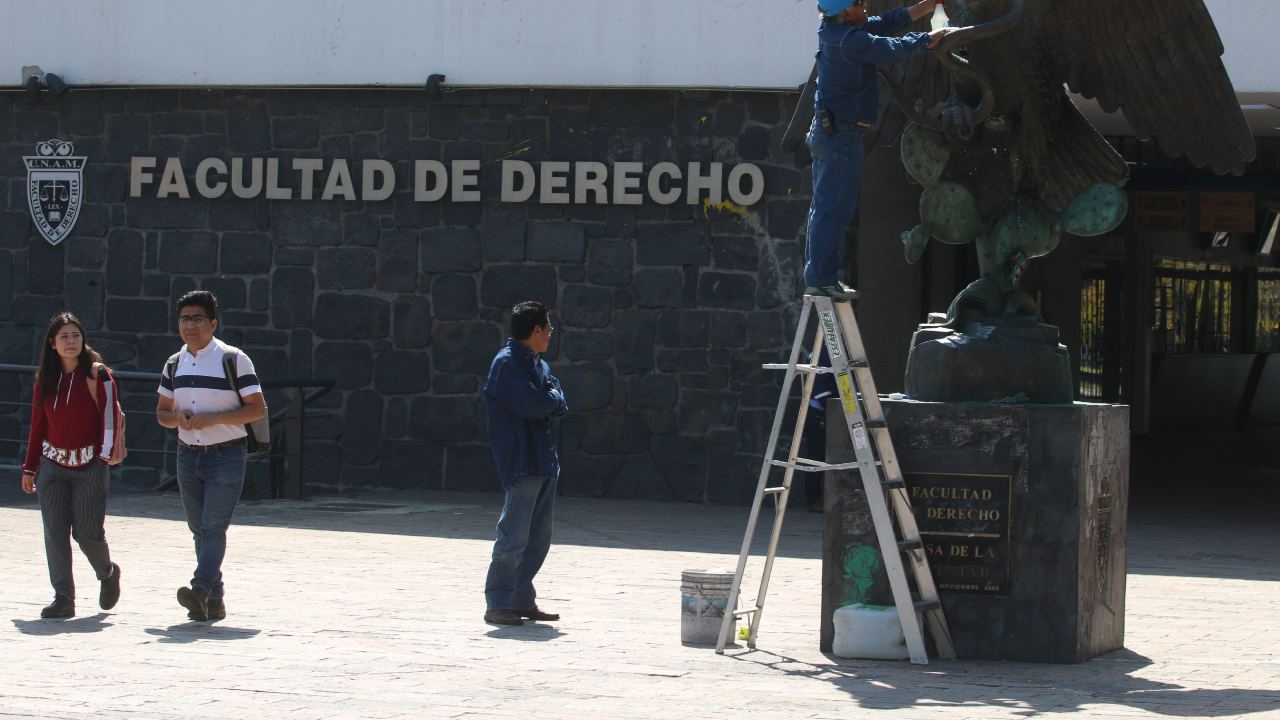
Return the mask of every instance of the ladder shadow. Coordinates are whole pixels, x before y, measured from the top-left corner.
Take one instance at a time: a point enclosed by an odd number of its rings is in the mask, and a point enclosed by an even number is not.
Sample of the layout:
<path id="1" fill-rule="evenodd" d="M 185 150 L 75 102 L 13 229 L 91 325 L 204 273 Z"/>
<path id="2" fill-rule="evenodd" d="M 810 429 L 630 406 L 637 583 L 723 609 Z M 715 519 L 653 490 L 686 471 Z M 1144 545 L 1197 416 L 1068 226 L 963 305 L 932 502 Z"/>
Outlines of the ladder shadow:
<path id="1" fill-rule="evenodd" d="M 734 660 L 768 668 L 788 676 L 803 677 L 829 682 L 867 709 L 890 710 L 923 707 L 988 707 L 1030 716 L 1043 712 L 1085 712 L 1099 705 L 1120 705 L 1170 717 L 1227 717 L 1275 711 L 1280 705 L 1280 690 L 1232 688 L 1197 688 L 1138 677 L 1133 674 L 1155 663 L 1150 658 L 1122 649 L 1076 665 L 1055 665 L 982 661 L 936 661 L 927 666 L 914 666 L 905 662 L 844 659 L 824 652 L 830 663 L 815 664 L 770 651 L 757 649 L 724 656 Z"/>

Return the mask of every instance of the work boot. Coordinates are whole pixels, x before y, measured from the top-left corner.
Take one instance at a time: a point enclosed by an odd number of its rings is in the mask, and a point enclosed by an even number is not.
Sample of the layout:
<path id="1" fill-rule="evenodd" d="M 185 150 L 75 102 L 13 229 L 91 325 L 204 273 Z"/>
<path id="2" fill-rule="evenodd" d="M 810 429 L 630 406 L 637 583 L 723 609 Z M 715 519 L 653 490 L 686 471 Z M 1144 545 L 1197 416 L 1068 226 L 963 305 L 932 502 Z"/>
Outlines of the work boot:
<path id="1" fill-rule="evenodd" d="M 226 615 L 225 601 L 221 598 L 209 598 L 207 605 L 208 611 L 208 619 L 211 621 L 225 619 Z M 195 619 L 190 612 L 188 615 L 189 619 Z"/>
<path id="2" fill-rule="evenodd" d="M 535 621 L 557 621 L 561 618 L 559 614 L 546 612 L 541 610 L 536 606 L 528 610 L 519 610 L 515 611 L 519 617 Z"/>
<path id="3" fill-rule="evenodd" d="M 56 594 L 53 602 L 41 610 L 41 618 L 48 619 L 58 619 L 75 617 L 75 608 L 74 601 L 71 597 L 60 594 Z"/>
<path id="4" fill-rule="evenodd" d="M 101 581 L 101 585 L 99 603 L 101 609 L 106 610 L 111 610 L 118 602 L 120 595 L 120 567 L 116 564 L 112 562 L 111 569 L 112 571 L 109 577 Z"/>
<path id="5" fill-rule="evenodd" d="M 838 282 L 834 285 L 818 287 L 810 286 L 805 288 L 804 294 L 811 296 L 825 296 L 837 301 L 855 301 L 859 296 L 859 292 L 843 283 Z"/>
<path id="6" fill-rule="evenodd" d="M 177 590 L 177 599 L 180 604 L 189 611 L 188 616 L 190 620 L 205 621 L 209 620 L 208 591 L 201 587 L 184 587 Z"/>
<path id="7" fill-rule="evenodd" d="M 523 624 L 523 622 L 518 614 L 511 609 L 490 609 L 485 612 L 484 617 L 484 622 L 495 625 L 518 626 Z"/>

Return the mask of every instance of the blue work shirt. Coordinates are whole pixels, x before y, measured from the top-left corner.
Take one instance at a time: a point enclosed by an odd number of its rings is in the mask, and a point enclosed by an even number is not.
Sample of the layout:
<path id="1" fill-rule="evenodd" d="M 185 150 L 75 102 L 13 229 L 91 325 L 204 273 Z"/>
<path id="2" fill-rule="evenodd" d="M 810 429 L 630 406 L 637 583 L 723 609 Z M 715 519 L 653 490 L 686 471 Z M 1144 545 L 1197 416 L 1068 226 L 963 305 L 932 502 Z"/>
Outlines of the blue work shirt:
<path id="1" fill-rule="evenodd" d="M 818 71 L 814 111 L 820 113 L 824 108 L 831 111 L 839 121 L 870 126 L 875 123 L 879 105 L 876 65 L 904 59 L 928 50 L 929 34 L 921 32 L 908 33 L 900 37 L 884 37 L 900 31 L 912 22 L 907 8 L 896 8 L 880 16 L 873 16 L 861 27 L 848 24 L 822 24 L 818 31 L 819 49 L 816 55 Z"/>
<path id="2" fill-rule="evenodd" d="M 519 474 L 546 477 L 559 476 L 559 465 L 552 420 L 564 415 L 568 409 L 559 381 L 551 374 L 548 364 L 526 346 L 508 337 L 505 346 L 494 358 L 483 390 L 490 443 L 502 487 L 507 489 Z"/>

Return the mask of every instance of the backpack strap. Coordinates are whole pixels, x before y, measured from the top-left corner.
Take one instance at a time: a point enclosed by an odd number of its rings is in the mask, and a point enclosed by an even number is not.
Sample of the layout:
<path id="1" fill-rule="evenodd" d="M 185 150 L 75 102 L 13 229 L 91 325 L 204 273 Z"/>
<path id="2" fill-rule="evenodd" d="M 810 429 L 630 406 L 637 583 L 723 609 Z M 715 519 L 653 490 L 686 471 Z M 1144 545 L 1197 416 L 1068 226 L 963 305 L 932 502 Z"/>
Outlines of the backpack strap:
<path id="1" fill-rule="evenodd" d="M 241 405 L 244 405 L 244 401 L 239 392 L 240 388 L 238 377 L 238 360 L 239 350 L 224 352 L 222 363 L 225 375 L 231 387 L 232 391 L 236 393 Z"/>
<path id="2" fill-rule="evenodd" d="M 164 369 L 163 375 L 168 378 L 171 391 L 176 391 L 175 383 L 176 377 L 176 369 L 180 358 L 181 350 L 171 356 L 166 362 Z"/>

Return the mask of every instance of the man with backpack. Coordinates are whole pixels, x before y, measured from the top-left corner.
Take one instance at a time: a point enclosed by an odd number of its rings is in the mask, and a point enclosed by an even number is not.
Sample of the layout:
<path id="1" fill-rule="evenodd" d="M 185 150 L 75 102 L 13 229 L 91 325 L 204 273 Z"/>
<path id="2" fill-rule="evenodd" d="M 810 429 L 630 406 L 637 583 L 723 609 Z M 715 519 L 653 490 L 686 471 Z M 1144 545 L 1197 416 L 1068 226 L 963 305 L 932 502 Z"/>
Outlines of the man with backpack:
<path id="1" fill-rule="evenodd" d="M 226 550 L 226 532 L 243 487 L 249 438 L 245 425 L 265 417 L 266 405 L 253 364 L 246 354 L 213 336 L 218 326 L 216 298 L 209 291 L 191 291 L 177 302 L 179 333 L 185 343 L 163 368 L 156 414 L 161 427 L 178 429 L 177 475 L 181 498 L 195 545 L 197 566 L 190 584 L 177 590 L 177 601 L 188 610 L 189 619 L 200 621 L 223 619 L 226 613 L 221 568 Z"/>

